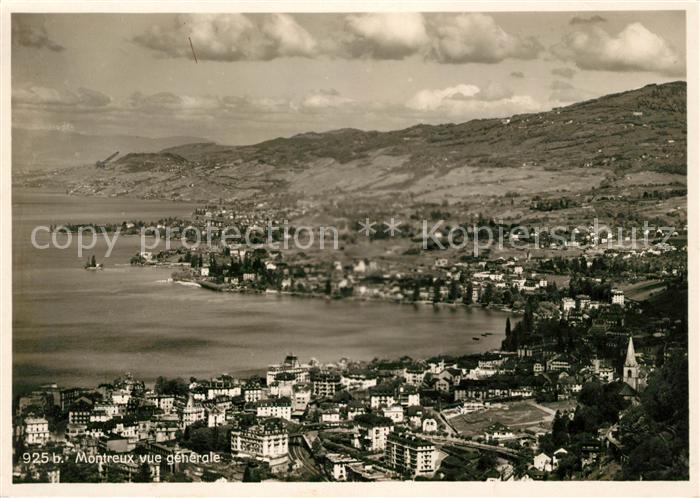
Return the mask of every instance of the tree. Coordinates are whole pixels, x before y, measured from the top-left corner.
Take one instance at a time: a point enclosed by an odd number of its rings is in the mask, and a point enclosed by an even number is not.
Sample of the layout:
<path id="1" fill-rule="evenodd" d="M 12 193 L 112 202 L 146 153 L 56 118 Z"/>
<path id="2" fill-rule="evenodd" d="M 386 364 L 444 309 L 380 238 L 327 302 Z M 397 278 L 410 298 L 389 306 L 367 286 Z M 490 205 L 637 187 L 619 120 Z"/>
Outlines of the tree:
<path id="1" fill-rule="evenodd" d="M 448 298 L 450 302 L 454 302 L 457 300 L 458 296 L 458 290 L 457 281 L 453 279 L 450 284 L 449 293 L 449 294 Z"/>
<path id="2" fill-rule="evenodd" d="M 261 480 L 258 470 L 258 465 L 251 462 L 245 468 L 242 481 L 245 482 L 260 482 Z"/>
<path id="3" fill-rule="evenodd" d="M 484 290 L 484 292 L 481 298 L 481 301 L 482 305 L 486 306 L 491 303 L 492 300 L 494 296 L 494 289 L 493 284 L 489 283 Z"/>
<path id="4" fill-rule="evenodd" d="M 578 456 L 571 454 L 567 454 L 560 459 L 559 464 L 556 470 L 557 477 L 560 479 L 570 478 L 573 474 L 575 472 L 581 469 L 580 460 Z"/>
<path id="5" fill-rule="evenodd" d="M 514 345 L 513 334 L 511 328 L 511 324 L 510 317 L 507 317 L 506 321 L 505 330 L 505 337 L 502 343 L 502 349 L 506 351 L 512 351 Z"/>
<path id="6" fill-rule="evenodd" d="M 552 439 L 555 446 L 562 446 L 566 444 L 569 438 L 568 433 L 568 417 L 564 416 L 557 410 L 554 419 L 552 427 Z"/>
<path id="7" fill-rule="evenodd" d="M 414 285 L 412 300 L 413 301 L 415 302 L 420 300 L 420 286 L 418 281 L 416 281 Z"/>
<path id="8" fill-rule="evenodd" d="M 497 463 L 497 459 L 493 453 L 489 451 L 482 451 L 479 456 L 477 463 L 477 469 L 483 472 L 490 469 Z"/>
<path id="9" fill-rule="evenodd" d="M 176 472 L 172 474 L 167 474 L 163 477 L 163 481 L 166 482 L 192 482 L 192 479 L 182 472 Z"/>
<path id="10" fill-rule="evenodd" d="M 464 297 L 465 304 L 470 305 L 473 303 L 473 285 L 471 281 L 469 281 L 467 285 L 466 293 Z"/>
<path id="11" fill-rule="evenodd" d="M 156 393 L 161 394 L 181 395 L 182 396 L 187 395 L 188 391 L 188 384 L 181 378 L 171 379 L 167 379 L 164 377 L 160 376 L 156 379 L 155 388 Z"/>
<path id="12" fill-rule="evenodd" d="M 106 482 L 111 483 L 121 483 L 125 482 L 124 475 L 113 467 L 107 466 L 105 470 L 104 478 Z"/>
<path id="13" fill-rule="evenodd" d="M 650 376 L 648 385 L 641 395 L 641 405 L 625 411 L 619 423 L 620 437 L 625 455 L 622 467 L 622 478 L 634 480 L 641 478 L 648 480 L 687 480 L 689 475 L 689 418 L 688 361 L 684 354 L 675 354 Z"/>
<path id="14" fill-rule="evenodd" d="M 68 459 L 59 466 L 61 482 L 78 483 L 84 482 L 93 483 L 101 482 L 97 466 L 96 464 L 77 464 L 74 460 Z"/>
<path id="15" fill-rule="evenodd" d="M 433 288 L 433 303 L 437 303 L 440 302 L 441 296 L 441 282 L 436 280 L 434 283 Z"/>
<path id="16" fill-rule="evenodd" d="M 142 483 L 151 482 L 151 471 L 149 466 L 147 462 L 143 462 L 139 467 L 138 471 L 134 474 L 132 478 L 132 482 Z"/>

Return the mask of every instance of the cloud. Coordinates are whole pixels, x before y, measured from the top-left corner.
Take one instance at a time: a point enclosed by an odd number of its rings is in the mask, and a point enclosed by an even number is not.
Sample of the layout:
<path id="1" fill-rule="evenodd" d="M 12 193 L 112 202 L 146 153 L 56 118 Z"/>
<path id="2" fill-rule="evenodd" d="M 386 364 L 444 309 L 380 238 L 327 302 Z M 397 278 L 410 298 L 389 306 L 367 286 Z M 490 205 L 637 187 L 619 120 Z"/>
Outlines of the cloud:
<path id="1" fill-rule="evenodd" d="M 508 58 L 527 59 L 534 59 L 543 47 L 534 37 L 524 38 L 512 35 L 499 26 L 491 16 L 478 13 L 455 14 L 442 14 L 432 17 L 433 45 L 429 56 L 438 62 L 447 63 L 465 63 L 469 62 L 486 63 L 496 63 Z"/>
<path id="2" fill-rule="evenodd" d="M 594 15 L 588 18 L 575 16 L 571 19 L 569 23 L 571 25 L 588 25 L 606 22 L 606 19 L 599 15 Z"/>
<path id="3" fill-rule="evenodd" d="M 550 72 L 554 75 L 562 77 L 571 79 L 577 72 L 577 71 L 571 68 L 565 67 L 556 67 L 558 68 L 553 68 Z"/>
<path id="4" fill-rule="evenodd" d="M 12 23 L 11 36 L 13 45 L 41 49 L 45 48 L 58 53 L 62 51 L 66 48 L 52 40 L 48 35 L 45 25 L 45 20 L 43 16 L 34 14 L 12 14 Z"/>
<path id="5" fill-rule="evenodd" d="M 500 83 L 494 82 L 490 82 L 486 88 L 481 90 L 479 96 L 484 100 L 489 101 L 493 101 L 507 99 L 512 97 L 513 93 L 511 89 L 505 86 Z"/>
<path id="6" fill-rule="evenodd" d="M 289 15 L 283 14 L 246 15 L 242 14 L 183 14 L 175 17 L 169 25 L 154 24 L 145 32 L 134 37 L 133 41 L 139 45 L 153 50 L 164 56 L 187 58 L 192 58 L 191 40 L 198 60 L 225 61 L 256 60 L 269 60 L 281 57 L 312 57 L 316 49 L 316 40 Z"/>
<path id="7" fill-rule="evenodd" d="M 316 39 L 289 14 L 233 14 L 225 15 L 197 14 L 177 15 L 169 22 L 154 24 L 132 39 L 135 43 L 167 57 L 193 58 L 190 38 L 198 60 L 226 61 L 263 60 L 295 56 L 312 58 L 321 57 L 352 59 L 397 60 L 415 56 L 439 63 L 496 63 L 508 58 L 529 59 L 536 58 L 543 47 L 534 37 L 525 38 L 507 33 L 490 15 L 476 13 L 450 14 L 424 14 L 412 12 L 396 13 L 368 13 L 343 15 L 333 34 Z"/>
<path id="8" fill-rule="evenodd" d="M 561 81 L 555 80 L 549 86 L 550 89 L 557 90 L 566 90 L 574 88 L 570 83 Z"/>
<path id="9" fill-rule="evenodd" d="M 74 92 L 66 89 L 57 90 L 57 89 L 39 86 L 31 86 L 26 88 L 20 87 L 14 87 L 12 97 L 13 104 L 26 107 L 71 107 L 80 109 L 103 108 L 111 103 L 111 98 L 101 92 L 81 87 Z"/>
<path id="10" fill-rule="evenodd" d="M 145 95 L 140 92 L 135 92 L 128 98 L 128 105 L 133 108 L 144 109 L 149 109 L 153 110 L 158 109 L 178 109 L 182 107 L 183 103 L 183 99 L 175 94 L 168 92 L 161 92 L 149 95 Z"/>
<path id="11" fill-rule="evenodd" d="M 336 55 L 347 58 L 364 58 L 398 60 L 419 53 L 430 44 L 423 15 L 419 13 L 371 13 L 367 14 L 348 15 L 345 19 L 345 24 L 335 47 L 330 50 L 335 51 Z"/>
<path id="12" fill-rule="evenodd" d="M 306 131 L 322 131 L 347 127 L 381 130 L 396 130 L 422 123 L 436 124 L 479 118 L 501 117 L 519 113 L 543 110 L 542 106 L 528 95 L 515 95 L 511 89 L 498 82 L 483 86 L 461 84 L 446 88 L 421 90 L 406 102 L 368 101 L 357 99 L 331 88 L 316 89 L 292 98 L 265 97 L 259 98 L 237 95 L 187 95 L 168 92 L 149 93 L 135 92 L 125 98 L 115 99 L 96 91 L 82 88 L 73 91 L 39 87 L 14 87 L 12 122 L 15 127 L 68 129 L 89 134 L 133 134 L 147 136 L 191 135 L 194 129 L 199 136 L 207 136 L 225 143 L 253 143 L 278 136 L 288 136 Z"/>
<path id="13" fill-rule="evenodd" d="M 336 108 L 354 103 L 354 100 L 343 96 L 335 89 L 322 89 L 305 96 L 301 102 L 301 106 L 306 109 L 314 110 L 332 108 Z"/>
<path id="14" fill-rule="evenodd" d="M 524 73 L 520 71 L 514 71 L 510 73 L 510 75 L 512 78 L 516 78 L 521 79 L 525 77 Z"/>
<path id="15" fill-rule="evenodd" d="M 571 83 L 563 81 L 555 80 L 550 83 L 549 87 L 552 91 L 549 96 L 549 100 L 557 105 L 571 104 L 572 103 L 590 99 L 596 97 L 596 94 L 585 90 L 574 87 Z"/>
<path id="16" fill-rule="evenodd" d="M 613 36 L 597 26 L 567 34 L 558 44 L 550 49 L 560 59 L 573 62 L 579 69 L 618 71 L 648 71 L 671 75 L 682 75 L 685 71 L 684 61 L 668 43 L 665 39 L 650 31 L 642 23 L 633 23 L 628 25 L 619 33 Z"/>
<path id="17" fill-rule="evenodd" d="M 422 112 L 441 113 L 448 116 L 465 118 L 476 115 L 492 117 L 508 115 L 517 113 L 534 111 L 540 109 L 540 105 L 530 96 L 513 95 L 511 91 L 498 85 L 490 86 L 483 90 L 478 86 L 471 84 L 461 84 L 443 89 L 425 89 L 418 92 L 406 103 L 406 107 L 413 110 Z"/>

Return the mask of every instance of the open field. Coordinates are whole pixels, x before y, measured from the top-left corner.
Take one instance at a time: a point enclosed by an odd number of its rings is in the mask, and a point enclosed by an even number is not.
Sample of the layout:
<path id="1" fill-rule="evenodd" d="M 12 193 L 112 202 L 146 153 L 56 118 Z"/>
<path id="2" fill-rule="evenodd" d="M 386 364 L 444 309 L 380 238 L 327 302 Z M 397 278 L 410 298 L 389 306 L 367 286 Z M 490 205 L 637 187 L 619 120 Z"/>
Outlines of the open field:
<path id="1" fill-rule="evenodd" d="M 515 432 L 529 429 L 537 431 L 549 430 L 556 410 L 560 410 L 576 406 L 574 401 L 557 402 L 540 405 L 532 400 L 503 403 L 483 411 L 458 416 L 450 419 L 450 423 L 460 434 L 469 436 L 482 435 L 489 426 L 494 423 L 500 423 L 510 428 Z"/>
<path id="2" fill-rule="evenodd" d="M 626 297 L 638 301 L 643 301 L 649 299 L 650 296 L 656 292 L 664 288 L 664 283 L 659 280 L 643 280 L 645 281 L 638 282 L 621 287 L 624 292 Z"/>

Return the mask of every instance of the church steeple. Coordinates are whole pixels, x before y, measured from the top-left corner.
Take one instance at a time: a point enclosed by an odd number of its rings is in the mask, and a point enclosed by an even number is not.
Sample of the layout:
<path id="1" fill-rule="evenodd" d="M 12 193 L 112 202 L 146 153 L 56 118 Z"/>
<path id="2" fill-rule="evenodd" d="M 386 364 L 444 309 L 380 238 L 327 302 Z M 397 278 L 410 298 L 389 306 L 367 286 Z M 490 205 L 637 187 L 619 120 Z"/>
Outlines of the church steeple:
<path id="1" fill-rule="evenodd" d="M 632 336 L 630 335 L 627 349 L 627 353 L 623 369 L 623 381 L 636 390 L 640 389 L 639 376 L 639 366 L 637 362 L 634 347 Z"/>
<path id="2" fill-rule="evenodd" d="M 626 367 L 637 367 L 638 365 L 637 363 L 632 336 L 630 335 L 628 343 L 626 358 L 624 365 Z"/>

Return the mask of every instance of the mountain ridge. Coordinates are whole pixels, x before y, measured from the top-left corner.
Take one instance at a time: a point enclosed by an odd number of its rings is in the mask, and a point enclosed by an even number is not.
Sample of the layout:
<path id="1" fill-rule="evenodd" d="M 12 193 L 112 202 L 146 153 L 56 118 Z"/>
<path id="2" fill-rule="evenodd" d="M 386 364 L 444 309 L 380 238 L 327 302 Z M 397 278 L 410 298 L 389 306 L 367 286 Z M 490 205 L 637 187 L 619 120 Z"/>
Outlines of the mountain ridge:
<path id="1" fill-rule="evenodd" d="M 671 82 L 613 94 L 543 112 L 436 125 L 419 124 L 405 129 L 385 132 L 342 129 L 322 133 L 306 132 L 287 138 L 280 137 L 251 145 L 229 146 L 206 141 L 168 147 L 147 156 L 131 155 L 128 161 L 117 161 L 103 171 L 77 168 L 51 179 L 63 183 L 74 193 L 202 200 L 263 195 L 286 195 L 298 198 L 341 196 L 383 197 L 402 193 L 419 199 L 454 198 L 471 193 L 491 195 L 590 188 L 604 181 L 637 172 L 665 175 L 684 175 L 686 171 L 686 82 Z M 38 176 L 31 181 L 42 182 Z"/>

